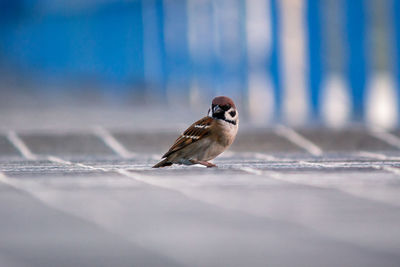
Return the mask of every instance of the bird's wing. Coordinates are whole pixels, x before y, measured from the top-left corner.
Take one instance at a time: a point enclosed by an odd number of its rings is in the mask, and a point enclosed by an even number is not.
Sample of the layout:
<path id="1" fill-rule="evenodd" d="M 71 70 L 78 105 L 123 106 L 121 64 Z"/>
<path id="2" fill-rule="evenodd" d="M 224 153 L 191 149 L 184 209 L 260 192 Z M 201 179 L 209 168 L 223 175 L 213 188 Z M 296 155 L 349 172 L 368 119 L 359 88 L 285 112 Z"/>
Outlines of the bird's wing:
<path id="1" fill-rule="evenodd" d="M 213 121 L 213 119 L 212 118 L 207 116 L 203 118 L 192 124 L 189 128 L 185 130 L 183 134 L 178 137 L 173 145 L 162 157 L 163 158 L 167 157 L 173 153 L 180 150 L 189 145 L 197 141 L 210 134 L 211 125 Z"/>

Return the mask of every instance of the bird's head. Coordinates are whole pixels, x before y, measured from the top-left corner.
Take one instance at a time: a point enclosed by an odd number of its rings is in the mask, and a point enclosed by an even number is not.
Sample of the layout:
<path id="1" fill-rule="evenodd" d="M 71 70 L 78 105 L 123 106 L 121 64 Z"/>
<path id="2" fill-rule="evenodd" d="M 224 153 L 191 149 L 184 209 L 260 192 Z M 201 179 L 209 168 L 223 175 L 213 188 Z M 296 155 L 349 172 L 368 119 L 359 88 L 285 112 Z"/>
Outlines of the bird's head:
<path id="1" fill-rule="evenodd" d="M 234 103 L 233 100 L 228 97 L 224 96 L 218 96 L 213 99 L 212 104 L 208 112 L 208 116 L 209 116 L 213 118 L 223 120 L 234 125 L 236 125 L 238 121 L 238 112 Z"/>

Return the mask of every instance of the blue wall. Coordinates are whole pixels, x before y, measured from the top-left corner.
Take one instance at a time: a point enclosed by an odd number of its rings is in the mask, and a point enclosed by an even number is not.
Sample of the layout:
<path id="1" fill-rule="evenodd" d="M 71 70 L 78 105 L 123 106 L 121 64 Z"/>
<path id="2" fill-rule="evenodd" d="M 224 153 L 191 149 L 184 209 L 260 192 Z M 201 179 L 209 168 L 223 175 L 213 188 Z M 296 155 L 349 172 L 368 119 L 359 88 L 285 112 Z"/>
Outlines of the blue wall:
<path id="1" fill-rule="evenodd" d="M 171 89 L 173 93 L 189 98 L 189 88 L 196 82 L 208 95 L 225 94 L 246 97 L 248 77 L 246 34 L 246 0 L 218 1 L 191 1 L 192 7 L 187 0 L 88 1 L 13 0 L 0 0 L 0 68 L 22 73 L 38 82 L 48 79 L 67 82 L 73 80 L 90 80 L 111 85 L 113 94 L 122 94 L 131 91 L 148 90 L 165 97 Z M 371 0 L 357 0 L 345 1 L 339 0 L 344 26 L 341 40 L 343 47 L 343 78 L 348 85 L 352 106 L 352 119 L 362 120 L 364 116 L 367 81 L 375 70 L 371 67 L 367 36 L 370 22 Z M 304 73 L 312 118 L 321 118 L 321 97 L 323 82 L 329 73 L 325 54 L 327 46 L 324 15 L 327 0 L 304 0 L 304 17 L 307 69 Z M 265 0 L 270 8 L 267 19 L 271 25 L 269 50 L 263 71 L 272 79 L 275 107 L 275 117 L 281 117 L 283 92 L 282 77 L 291 78 L 282 75 L 282 33 L 281 4 L 279 0 Z M 395 78 L 397 89 L 400 81 L 400 0 L 389 0 L 392 4 L 388 12 L 392 12 L 389 23 L 394 43 L 387 72 Z M 224 2 L 234 6 L 226 16 Z M 194 35 L 200 45 L 192 44 Z M 232 41 L 229 36 L 240 36 Z"/>

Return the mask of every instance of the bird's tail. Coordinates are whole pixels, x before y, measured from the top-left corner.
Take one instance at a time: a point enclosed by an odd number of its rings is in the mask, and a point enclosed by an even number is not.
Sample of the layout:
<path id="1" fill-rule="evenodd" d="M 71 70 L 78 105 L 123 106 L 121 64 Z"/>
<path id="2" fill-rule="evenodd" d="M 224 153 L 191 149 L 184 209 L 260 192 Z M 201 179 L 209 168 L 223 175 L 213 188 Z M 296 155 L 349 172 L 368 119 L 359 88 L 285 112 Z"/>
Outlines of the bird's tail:
<path id="1" fill-rule="evenodd" d="M 154 168 L 158 168 L 163 167 L 170 166 L 174 163 L 168 161 L 168 159 L 166 158 L 164 159 L 152 167 Z"/>

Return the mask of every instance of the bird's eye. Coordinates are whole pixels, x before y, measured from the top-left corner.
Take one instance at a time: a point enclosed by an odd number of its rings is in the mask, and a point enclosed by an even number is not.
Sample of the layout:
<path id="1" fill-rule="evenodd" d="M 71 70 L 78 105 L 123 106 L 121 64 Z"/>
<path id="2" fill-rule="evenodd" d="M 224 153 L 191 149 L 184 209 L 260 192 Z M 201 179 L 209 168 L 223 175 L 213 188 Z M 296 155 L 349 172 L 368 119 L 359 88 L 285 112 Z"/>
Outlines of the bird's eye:
<path id="1" fill-rule="evenodd" d="M 225 111 L 229 110 L 230 109 L 230 105 L 224 105 L 219 107 L 221 108 L 221 109 Z"/>
<path id="2" fill-rule="evenodd" d="M 236 111 L 232 111 L 228 113 L 232 116 L 230 117 L 234 117 L 236 115 Z"/>

